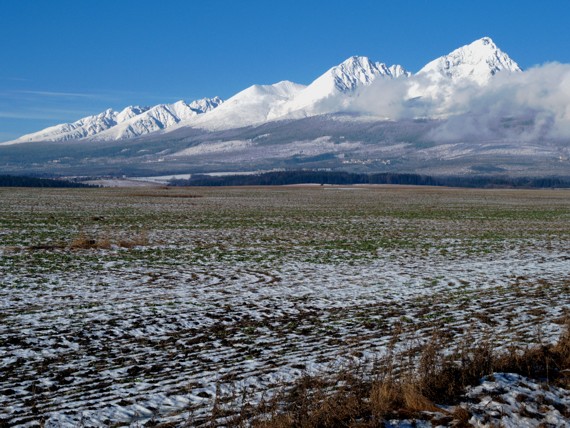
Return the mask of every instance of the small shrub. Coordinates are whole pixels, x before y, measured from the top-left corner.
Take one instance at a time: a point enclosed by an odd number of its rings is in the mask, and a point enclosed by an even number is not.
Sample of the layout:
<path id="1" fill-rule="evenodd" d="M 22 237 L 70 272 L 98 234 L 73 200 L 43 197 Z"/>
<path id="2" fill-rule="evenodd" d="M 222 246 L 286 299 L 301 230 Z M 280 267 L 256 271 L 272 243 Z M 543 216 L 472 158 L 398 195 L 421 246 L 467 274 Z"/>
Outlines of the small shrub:
<path id="1" fill-rule="evenodd" d="M 101 237 L 97 238 L 86 235 L 84 232 L 80 232 L 72 241 L 69 245 L 70 249 L 107 249 L 111 248 L 111 243 L 110 239 L 106 236 Z"/>
<path id="2" fill-rule="evenodd" d="M 84 232 L 80 232 L 76 237 L 74 237 L 68 247 L 75 250 L 84 249 L 109 249 L 116 245 L 123 248 L 132 248 L 138 246 L 143 246 L 148 245 L 148 233 L 144 230 L 128 239 L 121 238 L 117 241 L 113 241 L 109 236 L 109 233 L 102 234 L 99 236 L 94 236 L 88 235 Z"/>

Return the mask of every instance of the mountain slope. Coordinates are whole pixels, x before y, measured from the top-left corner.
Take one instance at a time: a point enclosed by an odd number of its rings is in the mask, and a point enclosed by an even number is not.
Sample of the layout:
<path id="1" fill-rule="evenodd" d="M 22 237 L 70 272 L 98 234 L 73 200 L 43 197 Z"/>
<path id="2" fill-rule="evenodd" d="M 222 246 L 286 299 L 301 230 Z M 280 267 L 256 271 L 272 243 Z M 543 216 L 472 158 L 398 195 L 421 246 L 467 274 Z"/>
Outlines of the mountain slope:
<path id="1" fill-rule="evenodd" d="M 299 117 L 342 111 L 346 105 L 348 99 L 358 88 L 369 85 L 379 77 L 386 77 L 391 78 L 409 75 L 402 66 L 396 65 L 388 67 L 383 63 L 378 62 L 374 63 L 369 58 L 361 56 L 353 56 L 336 66 L 330 69 L 286 102 L 272 107 L 267 119 L 274 119 L 286 116 Z"/>
<path id="2" fill-rule="evenodd" d="M 464 113 L 469 103 L 465 101 L 477 94 L 481 88 L 486 87 L 497 73 L 513 73 L 522 72 L 521 68 L 488 37 L 484 37 L 451 52 L 430 62 L 411 77 L 406 99 L 416 105 L 423 106 L 424 114 L 419 114 L 435 118 L 442 118 Z M 469 95 L 464 94 L 467 90 Z"/>
<path id="3" fill-rule="evenodd" d="M 40 141 L 67 141 L 74 140 L 107 141 L 130 139 L 156 133 L 177 132 L 182 128 L 191 128 L 212 131 L 258 125 L 275 120 L 296 119 L 318 115 L 351 112 L 356 114 L 368 112 L 376 118 L 397 118 L 394 108 L 405 109 L 416 106 L 419 114 L 407 112 L 407 117 L 423 117 L 440 118 L 462 111 L 452 101 L 463 98 L 454 96 L 467 87 L 472 90 L 487 85 L 492 77 L 499 72 L 520 72 L 520 68 L 509 56 L 500 50 L 490 38 L 484 37 L 430 62 L 414 75 L 399 65 L 389 66 L 362 56 L 354 56 L 331 68 L 307 86 L 285 81 L 270 85 L 254 85 L 236 94 L 224 103 L 218 98 L 199 100 L 189 104 L 182 101 L 172 104 L 161 104 L 151 108 L 129 107 L 118 113 L 110 109 L 97 115 L 87 117 L 72 123 L 57 125 L 3 144 Z"/>
<path id="4" fill-rule="evenodd" d="M 297 93 L 305 88 L 305 86 L 288 81 L 283 81 L 270 85 L 254 85 L 242 91 L 230 98 L 222 105 L 192 122 L 191 126 L 211 130 L 227 129 L 234 128 L 262 123 L 268 120 L 268 114 L 273 107 L 290 99 Z M 187 124 L 180 124 L 183 126 Z"/>
<path id="5" fill-rule="evenodd" d="M 119 112 L 110 109 L 98 114 L 85 117 L 73 123 L 68 123 L 52 126 L 37 132 L 25 135 L 9 143 L 17 143 L 41 141 L 61 141 L 76 140 L 96 135 L 145 112 L 149 108 L 134 106 L 130 106 Z"/>
<path id="6" fill-rule="evenodd" d="M 216 108 L 224 102 L 218 97 L 210 99 L 206 98 L 201 100 L 194 101 L 188 104 L 183 101 L 179 101 L 172 104 L 161 104 L 151 108 L 146 111 L 94 136 L 95 140 L 116 140 L 133 138 L 151 133 L 169 128 L 181 122 L 188 122 L 195 118 Z"/>
<path id="7" fill-rule="evenodd" d="M 518 72 L 522 71 L 518 64 L 510 58 L 507 54 L 500 50 L 492 40 L 488 37 L 484 37 L 468 45 L 463 46 L 442 57 L 436 59 L 430 62 L 421 69 L 416 75 L 421 76 L 426 76 L 434 80 L 448 79 L 454 82 L 465 80 L 473 81 L 481 85 L 486 84 L 492 76 L 501 71 L 514 72 Z"/>
<path id="8" fill-rule="evenodd" d="M 52 126 L 37 132 L 25 135 L 17 139 L 2 144 L 10 144 L 45 141 L 96 140 L 115 140 L 133 138 L 170 127 L 182 121 L 186 121 L 212 110 L 224 102 L 218 97 L 195 100 L 187 105 L 183 100 L 172 104 L 161 104 L 151 108 L 147 107 L 130 106 L 119 112 L 109 109 L 99 114 L 85 117 L 75 122 Z"/>

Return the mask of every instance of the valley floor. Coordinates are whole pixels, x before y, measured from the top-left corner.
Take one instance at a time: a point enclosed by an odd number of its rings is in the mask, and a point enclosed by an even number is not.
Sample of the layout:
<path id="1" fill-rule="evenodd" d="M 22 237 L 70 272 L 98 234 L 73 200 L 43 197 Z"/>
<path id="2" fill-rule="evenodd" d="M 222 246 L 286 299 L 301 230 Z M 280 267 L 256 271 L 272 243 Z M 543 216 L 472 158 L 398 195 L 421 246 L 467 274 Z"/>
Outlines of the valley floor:
<path id="1" fill-rule="evenodd" d="M 175 426 L 208 424 L 216 397 L 225 397 L 239 406 L 243 397 L 255 402 L 306 374 L 330 373 L 354 365 L 370 365 L 391 347 L 404 354 L 419 348 L 436 332 L 448 340 L 450 350 L 463 342 L 491 341 L 497 350 L 557 341 L 570 308 L 570 190 L 479 190 L 401 187 L 273 187 L 249 188 L 0 189 L 0 426 L 91 426 L 172 422 Z"/>

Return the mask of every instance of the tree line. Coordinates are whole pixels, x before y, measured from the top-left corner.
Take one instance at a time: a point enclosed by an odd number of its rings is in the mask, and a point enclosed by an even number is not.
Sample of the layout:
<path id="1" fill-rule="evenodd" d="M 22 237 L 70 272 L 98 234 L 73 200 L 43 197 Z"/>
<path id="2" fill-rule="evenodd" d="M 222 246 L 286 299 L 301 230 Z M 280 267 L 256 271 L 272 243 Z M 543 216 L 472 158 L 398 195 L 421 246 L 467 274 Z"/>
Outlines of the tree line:
<path id="1" fill-rule="evenodd" d="M 0 187 L 29 187 L 52 188 L 74 188 L 97 187 L 85 184 L 65 180 L 41 178 L 22 176 L 0 175 Z"/>
<path id="2" fill-rule="evenodd" d="M 434 176 L 406 173 L 376 173 L 370 174 L 329 171 L 291 170 L 293 171 L 280 171 L 246 175 L 230 175 L 224 176 L 194 175 L 188 179 L 172 179 L 169 184 L 175 186 L 250 186 L 308 184 L 335 185 L 370 184 L 427 185 L 432 186 L 465 187 L 472 188 L 570 188 L 570 177 L 516 177 L 494 176 Z"/>

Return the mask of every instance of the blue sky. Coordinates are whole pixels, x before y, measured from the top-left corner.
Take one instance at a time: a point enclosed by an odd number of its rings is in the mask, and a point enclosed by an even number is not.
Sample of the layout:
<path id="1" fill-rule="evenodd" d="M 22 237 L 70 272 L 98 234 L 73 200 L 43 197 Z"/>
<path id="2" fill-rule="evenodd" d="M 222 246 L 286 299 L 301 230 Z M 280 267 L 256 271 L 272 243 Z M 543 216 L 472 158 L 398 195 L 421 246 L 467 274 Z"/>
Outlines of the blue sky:
<path id="1" fill-rule="evenodd" d="M 72 121 L 108 108 L 120 109 L 128 105 L 151 105 L 218 95 L 227 98 L 254 83 L 269 84 L 285 79 L 306 84 L 328 69 L 352 55 L 362 55 L 390 64 L 397 63 L 415 72 L 429 61 L 483 36 L 489 36 L 523 68 L 552 61 L 570 63 L 570 0 L 535 1 L 405 0 L 396 1 L 362 0 L 355 3 L 333 0 L 324 1 L 170 0 L 160 1 L 108 0 L 1 0 L 0 20 L 0 142 L 58 123 Z"/>

